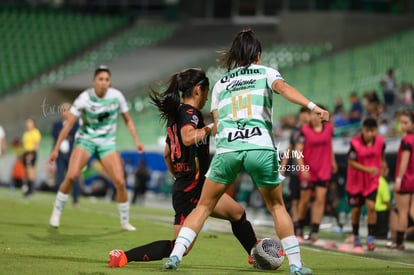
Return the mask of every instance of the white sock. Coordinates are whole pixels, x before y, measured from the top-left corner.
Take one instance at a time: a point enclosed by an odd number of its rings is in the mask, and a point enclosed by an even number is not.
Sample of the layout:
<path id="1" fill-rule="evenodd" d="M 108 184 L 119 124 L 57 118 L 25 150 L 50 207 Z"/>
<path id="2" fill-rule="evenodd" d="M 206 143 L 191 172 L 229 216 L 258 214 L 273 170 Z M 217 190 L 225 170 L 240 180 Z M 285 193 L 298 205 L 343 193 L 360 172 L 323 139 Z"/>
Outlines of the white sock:
<path id="1" fill-rule="evenodd" d="M 282 245 L 285 253 L 288 258 L 289 264 L 290 265 L 294 265 L 300 268 L 302 267 L 301 257 L 299 244 L 296 237 L 292 235 L 285 238 L 281 240 Z"/>
<path id="2" fill-rule="evenodd" d="M 121 225 L 129 223 L 129 213 L 130 207 L 129 202 L 126 202 L 122 203 L 118 203 L 118 208 L 120 216 L 120 219 Z"/>
<path id="3" fill-rule="evenodd" d="M 66 194 L 59 191 L 57 194 L 55 201 L 54 207 L 53 210 L 53 215 L 58 215 L 60 216 L 62 212 L 66 202 L 68 200 L 69 194 Z"/>
<path id="4" fill-rule="evenodd" d="M 171 256 L 177 256 L 181 261 L 182 259 L 184 254 L 194 240 L 197 235 L 191 228 L 186 227 L 182 227 L 177 237 L 173 250 L 170 255 Z"/>

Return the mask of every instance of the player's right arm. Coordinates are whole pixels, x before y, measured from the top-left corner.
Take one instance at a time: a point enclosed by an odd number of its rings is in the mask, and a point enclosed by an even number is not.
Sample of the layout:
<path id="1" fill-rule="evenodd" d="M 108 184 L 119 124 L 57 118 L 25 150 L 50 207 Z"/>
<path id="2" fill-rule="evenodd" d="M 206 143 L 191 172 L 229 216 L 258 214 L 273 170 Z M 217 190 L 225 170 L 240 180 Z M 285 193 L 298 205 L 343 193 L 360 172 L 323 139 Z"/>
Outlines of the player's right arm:
<path id="1" fill-rule="evenodd" d="M 284 80 L 280 79 L 276 79 L 272 84 L 272 89 L 288 100 L 299 105 L 306 107 L 308 107 L 311 102 L 297 90 L 293 87 L 287 84 Z M 311 111 L 315 113 L 319 116 L 321 120 L 325 121 L 329 121 L 329 112 L 323 109 L 316 105 L 314 105 L 311 110 Z"/>
<path id="2" fill-rule="evenodd" d="M 60 132 L 58 138 L 51 154 L 49 157 L 49 162 L 51 162 L 55 161 L 58 156 L 59 152 L 59 149 L 62 142 L 68 135 L 70 131 L 76 122 L 78 117 L 71 113 L 70 112 L 67 120 L 64 126 Z"/>

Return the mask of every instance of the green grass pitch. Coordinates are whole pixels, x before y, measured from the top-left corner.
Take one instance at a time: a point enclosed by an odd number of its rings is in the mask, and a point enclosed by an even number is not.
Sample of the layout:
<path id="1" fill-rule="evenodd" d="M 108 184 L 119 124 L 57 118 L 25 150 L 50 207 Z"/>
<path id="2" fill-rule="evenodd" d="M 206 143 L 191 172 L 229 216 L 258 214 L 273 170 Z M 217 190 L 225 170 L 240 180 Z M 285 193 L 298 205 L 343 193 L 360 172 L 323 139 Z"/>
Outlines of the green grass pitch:
<path id="1" fill-rule="evenodd" d="M 73 208 L 69 201 L 64 212 L 59 229 L 49 228 L 48 223 L 55 195 L 51 193 L 36 193 L 31 199 L 23 199 L 18 191 L 12 197 L 7 188 L 0 188 L 0 274 L 158 274 L 163 261 L 132 263 L 123 268 L 111 269 L 107 268 L 108 252 L 115 248 L 127 249 L 159 239 L 170 239 L 172 235 L 172 210 L 158 209 L 135 206 L 131 206 L 131 223 L 139 229 L 135 232 L 124 232 L 120 230 L 116 203 L 81 198 L 81 207 L 77 209 Z M 184 274 L 288 274 L 287 259 L 278 271 L 258 271 L 247 264 L 247 257 L 241 246 L 231 234 L 208 231 L 202 231 L 194 248 L 189 255 L 185 257 L 177 272 Z M 308 247 L 302 247 L 302 254 L 304 262 L 313 269 L 315 274 L 414 274 L 414 261 L 403 263 L 387 257 L 378 258 L 366 257 L 315 249 Z M 257 237 L 273 237 L 271 229 L 267 235 L 260 235 Z"/>

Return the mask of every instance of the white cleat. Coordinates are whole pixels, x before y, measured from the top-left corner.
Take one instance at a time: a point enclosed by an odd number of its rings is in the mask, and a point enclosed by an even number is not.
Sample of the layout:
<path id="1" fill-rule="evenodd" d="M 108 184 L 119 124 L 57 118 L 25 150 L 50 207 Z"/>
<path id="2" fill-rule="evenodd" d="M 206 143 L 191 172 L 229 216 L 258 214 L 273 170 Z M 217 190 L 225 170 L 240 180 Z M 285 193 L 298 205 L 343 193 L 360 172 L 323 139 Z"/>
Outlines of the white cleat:
<path id="1" fill-rule="evenodd" d="M 57 215 L 53 215 L 53 213 L 49 221 L 49 224 L 51 227 L 58 228 L 60 224 L 60 217 Z"/>
<path id="2" fill-rule="evenodd" d="M 121 225 L 121 229 L 125 231 L 136 231 L 136 228 L 129 223 L 126 223 Z"/>

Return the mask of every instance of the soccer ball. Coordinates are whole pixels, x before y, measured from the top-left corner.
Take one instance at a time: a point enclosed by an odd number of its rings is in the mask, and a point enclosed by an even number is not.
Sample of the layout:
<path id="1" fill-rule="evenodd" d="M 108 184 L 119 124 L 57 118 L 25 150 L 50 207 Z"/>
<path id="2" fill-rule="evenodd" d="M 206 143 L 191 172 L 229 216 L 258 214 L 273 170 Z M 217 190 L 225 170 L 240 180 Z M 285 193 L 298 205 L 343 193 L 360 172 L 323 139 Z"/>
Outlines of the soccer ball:
<path id="1" fill-rule="evenodd" d="M 275 270 L 279 268 L 282 264 L 284 260 L 285 255 L 281 246 L 275 239 L 269 238 L 264 238 L 259 240 L 251 250 L 251 255 L 253 262 L 253 266 L 258 269 L 267 270 Z"/>

